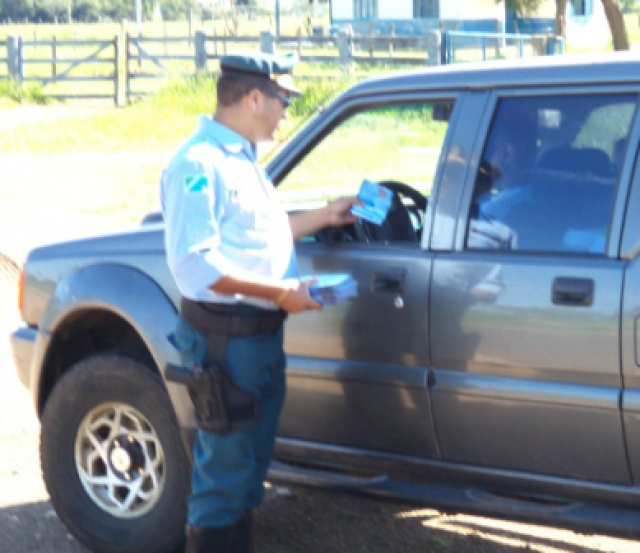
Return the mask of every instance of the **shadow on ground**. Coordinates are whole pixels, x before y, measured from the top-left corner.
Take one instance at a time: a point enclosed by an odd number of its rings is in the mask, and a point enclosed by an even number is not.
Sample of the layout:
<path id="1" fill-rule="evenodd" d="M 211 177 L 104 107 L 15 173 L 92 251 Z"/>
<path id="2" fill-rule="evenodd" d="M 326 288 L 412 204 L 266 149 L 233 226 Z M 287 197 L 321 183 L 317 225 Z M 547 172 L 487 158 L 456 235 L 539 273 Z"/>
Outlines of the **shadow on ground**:
<path id="1" fill-rule="evenodd" d="M 558 537 L 533 536 L 527 533 L 527 527 L 509 529 L 497 528 L 470 520 L 460 520 L 432 510 L 415 510 L 412 506 L 321 492 L 317 493 L 270 498 L 255 517 L 255 533 L 256 553 L 384 553 L 408 552 L 415 553 L 439 552 L 458 553 L 521 553 L 525 551 L 542 551 L 594 553 L 613 549 L 582 547 Z M 86 553 L 90 551 L 77 542 L 66 530 L 56 516 L 49 502 L 42 501 L 0 509 L 0 551 L 15 553 Z M 431 525 L 443 525 L 436 529 Z"/>
<path id="2" fill-rule="evenodd" d="M 90 551 L 83 547 L 68 533 L 55 514 L 49 502 L 39 502 L 7 507 L 0 509 L 0 551 L 10 553 L 77 553 L 85 553 Z"/>

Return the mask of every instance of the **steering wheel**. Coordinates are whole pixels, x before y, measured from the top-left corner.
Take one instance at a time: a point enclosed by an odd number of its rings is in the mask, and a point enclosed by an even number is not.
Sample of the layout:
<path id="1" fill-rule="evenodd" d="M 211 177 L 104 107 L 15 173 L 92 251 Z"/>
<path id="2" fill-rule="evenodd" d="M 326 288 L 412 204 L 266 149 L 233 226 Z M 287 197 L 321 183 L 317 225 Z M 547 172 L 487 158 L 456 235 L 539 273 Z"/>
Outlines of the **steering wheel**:
<path id="1" fill-rule="evenodd" d="M 419 239 L 410 214 L 410 209 L 402 202 L 401 197 L 405 196 L 411 200 L 418 211 L 426 211 L 428 199 L 416 189 L 402 182 L 388 180 L 377 183 L 392 191 L 393 195 L 391 207 L 384 222 L 379 226 L 360 218 L 355 224 L 355 229 L 358 240 L 368 243 L 385 242 L 414 242 Z"/>

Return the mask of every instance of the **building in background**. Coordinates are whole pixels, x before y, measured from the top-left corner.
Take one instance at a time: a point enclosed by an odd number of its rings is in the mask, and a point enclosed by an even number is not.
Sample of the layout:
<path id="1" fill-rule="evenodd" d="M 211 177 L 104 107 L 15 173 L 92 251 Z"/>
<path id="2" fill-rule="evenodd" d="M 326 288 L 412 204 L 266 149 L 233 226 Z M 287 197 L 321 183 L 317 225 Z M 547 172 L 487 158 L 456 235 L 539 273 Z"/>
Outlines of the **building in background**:
<path id="1" fill-rule="evenodd" d="M 505 3 L 494 0 L 330 0 L 331 25 L 335 28 L 350 24 L 357 34 L 369 34 L 373 28 L 377 34 L 389 34 L 392 30 L 397 34 L 421 34 L 431 29 L 454 30 L 472 32 L 499 32 L 537 34 L 555 34 L 556 0 L 543 0 L 539 9 L 523 18 L 505 7 Z M 587 40 L 591 43 L 602 40 L 606 43 L 610 36 L 607 21 L 601 0 L 567 0 L 567 38 L 571 43 Z"/>

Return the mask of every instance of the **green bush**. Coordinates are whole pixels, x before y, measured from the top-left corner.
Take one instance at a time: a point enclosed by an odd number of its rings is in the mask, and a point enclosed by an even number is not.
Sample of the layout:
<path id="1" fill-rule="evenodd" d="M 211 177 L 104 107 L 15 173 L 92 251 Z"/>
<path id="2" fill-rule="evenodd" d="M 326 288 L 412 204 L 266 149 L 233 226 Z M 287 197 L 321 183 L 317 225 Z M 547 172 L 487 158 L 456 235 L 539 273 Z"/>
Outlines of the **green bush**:
<path id="1" fill-rule="evenodd" d="M 16 103 L 31 103 L 43 105 L 49 103 L 49 99 L 45 95 L 40 85 L 36 84 L 26 85 L 13 79 L 8 79 L 4 80 L 0 80 L 0 98 L 7 98 Z"/>

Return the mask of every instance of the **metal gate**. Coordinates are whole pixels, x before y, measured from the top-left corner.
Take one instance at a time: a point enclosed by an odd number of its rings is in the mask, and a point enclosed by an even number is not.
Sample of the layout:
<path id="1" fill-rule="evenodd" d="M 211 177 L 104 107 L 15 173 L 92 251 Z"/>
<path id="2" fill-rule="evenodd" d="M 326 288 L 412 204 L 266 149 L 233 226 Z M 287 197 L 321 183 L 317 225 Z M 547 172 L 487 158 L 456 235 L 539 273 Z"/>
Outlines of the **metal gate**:
<path id="1" fill-rule="evenodd" d="M 20 36 L 10 36 L 7 40 L 7 62 L 9 76 L 23 82 L 38 82 L 44 88 L 47 97 L 57 99 L 112 99 L 116 105 L 120 104 L 119 54 L 120 40 L 118 36 L 111 40 L 58 40 L 54 38 L 47 40 L 25 40 Z M 104 82 L 109 83 L 109 92 L 105 91 Z"/>

